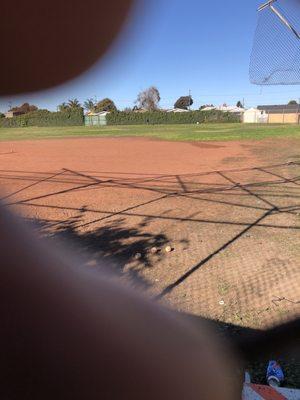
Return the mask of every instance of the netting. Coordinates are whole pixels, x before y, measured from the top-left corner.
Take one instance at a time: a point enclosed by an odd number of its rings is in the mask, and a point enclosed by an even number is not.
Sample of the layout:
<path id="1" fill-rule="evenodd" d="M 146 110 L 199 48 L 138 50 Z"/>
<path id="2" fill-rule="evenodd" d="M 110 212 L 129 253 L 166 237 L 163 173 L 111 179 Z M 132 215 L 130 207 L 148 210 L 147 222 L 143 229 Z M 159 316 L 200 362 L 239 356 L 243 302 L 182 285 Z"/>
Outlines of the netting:
<path id="1" fill-rule="evenodd" d="M 259 12 L 259 18 L 254 41 L 250 64 L 250 79 L 251 83 L 259 85 L 293 85 L 300 84 L 300 40 L 297 36 L 297 32 L 300 32 L 300 0 L 278 0 L 271 4 L 279 13 L 283 19 L 268 6 Z M 284 23 L 284 19 L 291 26 L 289 27 Z"/>

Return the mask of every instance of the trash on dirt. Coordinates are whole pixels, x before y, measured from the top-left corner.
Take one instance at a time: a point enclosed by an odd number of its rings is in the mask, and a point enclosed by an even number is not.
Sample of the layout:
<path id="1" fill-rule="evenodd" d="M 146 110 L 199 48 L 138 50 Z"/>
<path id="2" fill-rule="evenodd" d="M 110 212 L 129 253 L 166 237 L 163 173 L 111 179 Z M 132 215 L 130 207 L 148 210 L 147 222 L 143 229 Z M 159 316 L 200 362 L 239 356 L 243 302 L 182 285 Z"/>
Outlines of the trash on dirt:
<path id="1" fill-rule="evenodd" d="M 169 245 L 165 247 L 165 252 L 169 253 L 170 252 L 173 250 L 171 246 L 170 247 Z"/>
<path id="2" fill-rule="evenodd" d="M 276 387 L 280 386 L 284 379 L 284 376 L 283 371 L 280 365 L 277 361 L 271 360 L 268 365 L 267 370 L 266 376 L 268 384 L 271 386 Z"/>
<path id="3" fill-rule="evenodd" d="M 250 371 L 245 371 L 245 374 L 244 383 L 251 383 L 251 376 L 249 372 Z"/>
<path id="4" fill-rule="evenodd" d="M 219 303 L 221 305 L 225 305 L 225 304 L 224 300 L 220 300 Z"/>

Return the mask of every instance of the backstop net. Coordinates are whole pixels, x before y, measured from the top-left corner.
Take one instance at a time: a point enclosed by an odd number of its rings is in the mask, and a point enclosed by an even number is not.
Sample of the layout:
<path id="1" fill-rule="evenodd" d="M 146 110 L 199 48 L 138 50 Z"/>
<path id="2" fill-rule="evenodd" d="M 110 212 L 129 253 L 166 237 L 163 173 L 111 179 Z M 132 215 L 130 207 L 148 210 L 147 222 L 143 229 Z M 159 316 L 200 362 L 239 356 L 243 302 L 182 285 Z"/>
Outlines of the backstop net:
<path id="1" fill-rule="evenodd" d="M 260 7 L 258 11 L 259 16 L 255 36 L 250 63 L 250 79 L 251 83 L 259 85 L 293 85 L 300 84 L 300 0 L 271 0 Z"/>

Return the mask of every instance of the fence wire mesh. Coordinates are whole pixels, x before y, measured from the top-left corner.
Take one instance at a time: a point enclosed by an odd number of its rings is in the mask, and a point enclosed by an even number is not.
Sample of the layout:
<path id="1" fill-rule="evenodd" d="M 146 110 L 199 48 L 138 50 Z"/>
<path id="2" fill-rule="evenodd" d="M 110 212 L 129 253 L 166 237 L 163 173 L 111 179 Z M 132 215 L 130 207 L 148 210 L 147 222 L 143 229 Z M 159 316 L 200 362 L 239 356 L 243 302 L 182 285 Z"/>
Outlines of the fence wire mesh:
<path id="1" fill-rule="evenodd" d="M 116 265 L 122 279 L 133 284 L 137 281 L 156 298 L 171 305 L 177 310 L 221 322 L 225 324 L 256 329 L 265 329 L 291 320 L 297 317 L 300 311 L 299 260 L 300 239 L 299 230 L 300 163 L 296 162 L 275 165 L 259 166 L 244 169 L 222 170 L 203 173 L 157 176 L 115 176 L 66 170 L 54 175 L 2 172 L 2 180 L 10 184 L 10 193 L 3 198 L 6 204 L 15 207 L 27 218 L 38 218 L 40 229 L 60 241 L 67 237 L 76 242 L 77 252 L 83 247 L 91 252 L 91 260 L 116 260 Z M 170 243 L 176 249 L 169 254 L 164 252 L 164 247 Z M 151 254 L 153 246 L 161 250 Z"/>
<path id="2" fill-rule="evenodd" d="M 250 63 L 250 79 L 251 83 L 259 85 L 295 85 L 300 84 L 300 40 L 297 36 L 269 6 L 259 12 L 258 22 L 254 40 Z M 294 28 L 296 32 L 300 32 L 300 0 L 279 0 L 271 3 L 284 19 Z"/>

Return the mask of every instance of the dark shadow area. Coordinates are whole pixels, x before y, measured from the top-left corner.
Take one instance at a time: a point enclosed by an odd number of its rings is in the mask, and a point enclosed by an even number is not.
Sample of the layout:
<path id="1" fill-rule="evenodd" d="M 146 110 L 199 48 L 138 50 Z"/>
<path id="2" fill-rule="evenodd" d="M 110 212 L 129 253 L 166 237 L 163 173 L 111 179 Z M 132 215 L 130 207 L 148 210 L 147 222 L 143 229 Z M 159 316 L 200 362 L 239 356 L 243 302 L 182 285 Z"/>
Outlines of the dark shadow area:
<path id="1" fill-rule="evenodd" d="M 150 287 L 151 283 L 144 280 L 140 273 L 143 268 L 155 268 L 155 263 L 159 262 L 164 255 L 160 250 L 155 254 L 150 253 L 153 247 L 161 248 L 168 243 L 168 238 L 163 235 L 153 235 L 143 232 L 148 223 L 146 219 L 134 228 L 125 227 L 125 221 L 120 218 L 90 232 L 78 232 L 76 228 L 85 213 L 85 208 L 83 207 L 80 214 L 76 217 L 61 221 L 30 220 L 36 230 L 50 240 L 62 246 L 66 245 L 72 251 L 73 255 L 81 257 L 86 266 L 90 268 L 95 268 L 101 273 L 111 273 L 118 278 L 124 277 L 129 284 L 135 288 L 146 290 Z M 226 347 L 230 347 L 241 360 L 241 366 L 239 370 L 233 372 L 238 379 L 242 379 L 245 368 L 249 371 L 253 383 L 265 384 L 266 367 L 269 360 L 273 358 L 279 360 L 286 374 L 285 387 L 300 387 L 299 339 L 297 335 L 299 322 L 295 321 L 267 331 L 247 328 L 220 321 L 209 320 L 199 316 L 175 312 L 194 326 L 200 332 L 203 328 L 203 324 L 208 325 L 224 342 Z M 141 254 L 140 259 L 134 259 L 137 253 Z M 124 268 L 129 262 L 130 268 Z"/>
<path id="2" fill-rule="evenodd" d="M 168 238 L 162 234 L 153 235 L 144 231 L 149 221 L 145 219 L 134 227 L 130 228 L 125 225 L 126 222 L 122 217 L 109 222 L 102 226 L 87 232 L 78 231 L 77 227 L 80 223 L 85 212 L 84 206 L 78 216 L 61 221 L 35 220 L 28 220 L 37 232 L 51 241 L 62 246 L 66 246 L 73 255 L 80 257 L 85 265 L 92 268 L 96 268 L 103 272 L 119 276 L 124 276 L 125 280 L 131 285 L 145 289 L 151 285 L 141 276 L 140 272 L 145 268 L 155 268 L 155 264 L 159 262 L 164 256 L 164 252 L 162 250 L 169 242 Z"/>
<path id="3" fill-rule="evenodd" d="M 194 315 L 183 313 L 178 314 L 185 319 L 200 331 L 203 329 L 203 324 L 215 332 L 224 342 L 225 348 L 231 349 L 240 361 L 240 370 L 234 371 L 238 379 L 244 379 L 244 371 L 246 370 L 250 372 L 252 383 L 261 384 L 267 384 L 266 379 L 266 369 L 269 361 L 273 359 L 278 360 L 284 370 L 285 378 L 283 387 L 300 388 L 300 339 L 299 332 L 300 320 L 293 321 L 273 328 L 265 331 L 261 330 L 247 328 L 219 321 L 211 320 Z"/>
<path id="4" fill-rule="evenodd" d="M 148 223 L 147 219 L 133 228 L 126 227 L 124 219 L 120 218 L 90 232 L 78 232 L 76 226 L 81 221 L 86 209 L 83 207 L 80 214 L 76 217 L 62 221 L 28 220 L 37 232 L 49 240 L 67 247 L 76 256 L 80 257 L 87 268 L 96 268 L 99 273 L 107 273 L 112 274 L 117 278 L 124 277 L 126 282 L 135 289 L 148 290 L 152 284 L 144 279 L 140 273 L 144 268 L 155 268 L 155 264 L 159 262 L 164 255 L 160 250 L 154 254 L 150 253 L 153 247 L 160 249 L 168 243 L 168 238 L 163 235 L 153 235 L 143 232 Z M 231 349 L 241 362 L 239 370 L 233 372 L 238 379 L 243 379 L 244 370 L 247 369 L 251 375 L 252 383 L 266 384 L 265 378 L 266 368 L 269 360 L 274 358 L 280 361 L 286 376 L 285 387 L 300 387 L 300 369 L 299 350 L 300 340 L 297 334 L 299 322 L 295 321 L 266 331 L 247 328 L 217 320 L 211 320 L 195 315 L 174 311 L 175 314 L 185 319 L 199 331 L 203 330 L 203 325 L 208 326 L 224 342 L 225 346 Z M 135 260 L 135 255 L 139 253 L 142 256 Z M 130 268 L 125 268 L 126 264 L 130 264 Z"/>

